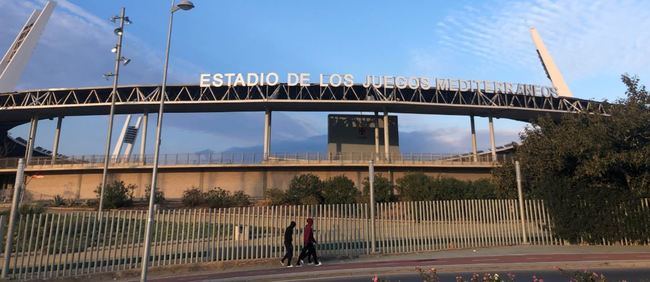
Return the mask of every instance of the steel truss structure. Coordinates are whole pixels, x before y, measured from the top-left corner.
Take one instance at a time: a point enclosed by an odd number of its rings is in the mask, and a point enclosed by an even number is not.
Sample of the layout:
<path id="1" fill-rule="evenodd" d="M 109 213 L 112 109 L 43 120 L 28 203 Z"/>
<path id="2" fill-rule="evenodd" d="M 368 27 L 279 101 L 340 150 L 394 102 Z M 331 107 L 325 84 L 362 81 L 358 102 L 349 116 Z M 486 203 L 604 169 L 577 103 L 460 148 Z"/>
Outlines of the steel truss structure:
<path id="1" fill-rule="evenodd" d="M 166 96 L 167 112 L 214 112 L 276 110 L 297 111 L 385 111 L 401 113 L 414 113 L 487 116 L 525 121 L 529 121 L 541 115 L 549 115 L 555 119 L 566 113 L 583 113 L 608 114 L 607 105 L 603 102 L 567 97 L 545 97 L 500 93 L 485 93 L 479 90 L 469 91 L 454 91 L 365 87 L 361 85 L 333 87 L 316 85 L 302 86 L 290 86 L 286 84 L 279 84 L 274 86 L 239 86 L 201 87 L 197 85 L 186 85 L 168 86 Z M 59 116 L 107 114 L 110 103 L 111 88 L 107 87 L 90 88 L 33 90 L 0 94 L 0 121 L 26 121 L 33 116 L 44 118 Z M 156 110 L 161 93 L 160 86 L 125 86 L 118 89 L 117 97 L 118 113 L 137 113 Z"/>

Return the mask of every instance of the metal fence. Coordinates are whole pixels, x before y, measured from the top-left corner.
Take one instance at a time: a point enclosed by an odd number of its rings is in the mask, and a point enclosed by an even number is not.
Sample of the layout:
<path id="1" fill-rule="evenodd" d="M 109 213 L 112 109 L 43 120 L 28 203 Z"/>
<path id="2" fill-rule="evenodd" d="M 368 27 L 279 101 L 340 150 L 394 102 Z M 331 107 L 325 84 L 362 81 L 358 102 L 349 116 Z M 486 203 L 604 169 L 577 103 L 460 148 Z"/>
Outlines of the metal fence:
<path id="1" fill-rule="evenodd" d="M 290 164 L 360 164 L 367 165 L 368 161 L 372 160 L 379 164 L 473 164 L 480 163 L 489 164 L 493 163 L 492 156 L 488 153 L 480 152 L 475 162 L 472 154 L 443 154 L 413 153 L 391 154 L 387 160 L 384 154 L 354 152 L 338 153 L 309 152 L 303 153 L 272 153 L 265 159 L 263 153 L 251 152 L 223 152 L 221 153 L 212 153 L 162 154 L 159 161 L 161 166 L 208 165 L 221 165 Z M 104 166 L 104 155 L 84 155 L 82 156 L 71 156 L 61 157 L 54 160 L 50 157 L 33 157 L 28 165 L 33 168 L 54 167 L 94 168 Z M 151 165 L 153 161 L 153 155 L 132 155 L 128 157 L 123 156 L 113 157 L 109 160 L 111 167 L 126 167 Z M 18 158 L 0 158 L 0 168 L 16 168 Z M 499 155 L 499 161 L 505 160 L 505 155 Z"/>
<path id="2" fill-rule="evenodd" d="M 286 226 L 292 221 L 299 223 L 294 235 L 296 257 L 302 245 L 303 226 L 308 217 L 313 217 L 319 254 L 326 257 L 351 256 L 370 253 L 370 227 L 368 204 L 348 204 L 343 205 L 285 206 L 264 206 L 218 209 L 160 210 L 156 212 L 151 255 L 148 259 L 151 266 L 159 266 L 206 262 L 277 258 L 283 255 L 284 250 L 282 237 Z M 105 211 L 99 218 L 97 212 L 70 212 L 21 215 L 16 222 L 8 276 L 16 279 L 44 279 L 141 268 L 146 212 L 137 210 Z M 513 245 L 523 243 L 520 218 L 516 200 L 455 200 L 447 201 L 380 203 L 376 205 L 375 240 L 378 253 L 403 253 L 419 251 Z M 537 245 L 555 245 L 563 243 L 554 235 L 550 217 L 541 200 L 525 200 L 525 210 L 527 241 Z M 647 198 L 642 208 L 649 212 Z M 7 236 L 5 227 L 0 233 Z M 634 244 L 623 240 L 620 244 Z"/>

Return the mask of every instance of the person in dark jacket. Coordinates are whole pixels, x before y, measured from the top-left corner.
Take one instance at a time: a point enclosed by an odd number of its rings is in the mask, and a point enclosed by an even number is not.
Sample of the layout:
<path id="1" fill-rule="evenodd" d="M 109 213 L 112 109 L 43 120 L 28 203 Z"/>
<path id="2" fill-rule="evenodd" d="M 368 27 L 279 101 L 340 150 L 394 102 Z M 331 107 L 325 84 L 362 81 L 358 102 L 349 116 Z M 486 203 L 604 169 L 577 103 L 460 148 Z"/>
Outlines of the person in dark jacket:
<path id="1" fill-rule="evenodd" d="M 287 267 L 292 267 L 291 263 L 293 256 L 293 237 L 294 229 L 296 225 L 296 222 L 292 221 L 291 221 L 290 225 L 285 229 L 284 238 L 284 244 L 286 252 L 284 256 L 281 261 L 281 262 L 284 267 L 285 264 L 284 260 L 287 260 Z"/>
<path id="2" fill-rule="evenodd" d="M 318 259 L 315 247 L 315 245 L 317 242 L 314 237 L 313 226 L 313 221 L 312 217 L 307 219 L 307 224 L 304 229 L 303 239 L 304 241 L 304 245 L 298 258 L 296 265 L 298 267 L 303 265 L 303 259 L 307 256 L 311 255 L 312 258 L 315 265 L 318 266 L 323 265 Z"/>

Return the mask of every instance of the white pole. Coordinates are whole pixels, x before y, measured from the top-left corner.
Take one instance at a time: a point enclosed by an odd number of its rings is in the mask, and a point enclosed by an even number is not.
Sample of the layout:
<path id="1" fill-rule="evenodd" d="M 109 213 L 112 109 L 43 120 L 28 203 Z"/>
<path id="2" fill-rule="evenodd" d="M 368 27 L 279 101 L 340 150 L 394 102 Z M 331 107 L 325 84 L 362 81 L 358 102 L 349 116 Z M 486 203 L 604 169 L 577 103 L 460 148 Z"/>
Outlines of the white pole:
<path id="1" fill-rule="evenodd" d="M 173 5 L 175 0 L 171 0 L 171 5 L 169 23 L 168 29 L 162 83 L 161 88 L 158 114 L 155 140 L 153 166 L 149 202 L 147 217 L 147 222 L 145 232 L 145 240 L 142 261 L 141 278 L 139 279 L 143 282 L 147 280 L 147 275 L 150 252 L 151 252 L 151 237 L 154 221 L 155 192 L 157 184 L 159 157 L 164 109 L 164 105 L 166 93 L 167 77 L 171 40 L 173 21 L 173 16 L 174 12 L 180 9 L 185 9 L 185 10 L 193 8 L 193 4 L 190 8 Z"/>
<path id="2" fill-rule="evenodd" d="M 57 159 L 59 145 L 60 139 L 60 135 L 63 117 L 59 116 L 58 118 L 57 116 L 57 122 L 54 137 L 52 153 L 52 157 L 51 161 L 53 165 L 56 161 L 56 157 Z"/>
<path id="3" fill-rule="evenodd" d="M 102 172 L 102 176 L 100 190 L 100 195 L 98 211 L 98 219 L 101 219 L 101 213 L 103 209 L 104 192 L 106 184 L 110 157 L 110 149 L 112 136 L 114 116 L 115 114 L 115 99 L 117 94 L 117 89 L 121 59 L 122 42 L 124 31 L 125 9 L 124 6 L 121 10 L 120 19 L 120 28 L 122 32 L 118 34 L 118 41 L 116 46 L 114 71 L 113 76 L 113 85 L 111 95 L 111 103 L 110 107 L 108 129 L 106 143 L 105 145 L 104 164 Z"/>
<path id="4" fill-rule="evenodd" d="M 473 114 L 471 117 L 470 115 L 471 134 L 472 150 L 473 160 L 474 162 L 478 162 L 477 143 L 476 137 L 475 122 Z"/>
<path id="5" fill-rule="evenodd" d="M 25 165 L 28 166 L 31 161 L 32 156 L 35 145 L 35 141 L 37 130 L 38 123 L 39 119 L 38 116 L 33 116 L 35 117 L 32 117 L 29 134 L 28 141 L 26 148 L 25 155 Z"/>
<path id="6" fill-rule="evenodd" d="M 376 253 L 376 245 L 375 214 L 375 207 L 374 184 L 374 163 L 371 159 L 369 162 L 369 185 L 370 207 L 370 219 L 371 227 L 370 231 L 371 249 L 371 253 Z"/>
<path id="7" fill-rule="evenodd" d="M 263 145 L 264 155 L 263 157 L 265 161 L 267 161 L 270 155 L 271 130 L 271 120 L 272 116 L 271 115 L 271 111 L 267 109 L 265 112 L 264 131 L 264 138 Z"/>
<path id="8" fill-rule="evenodd" d="M 374 115 L 374 132 L 375 152 L 375 160 L 379 160 L 380 151 L 379 138 L 379 124 L 380 120 L 378 114 L 378 112 L 375 112 Z"/>
<path id="9" fill-rule="evenodd" d="M 12 199 L 12 204 L 10 213 L 9 224 L 7 231 L 5 246 L 4 258 L 4 262 L 0 278 L 6 279 L 7 277 L 10 263 L 10 259 L 13 241 L 13 235 L 16 218 L 18 214 L 18 208 L 21 191 L 24 183 L 24 172 L 25 164 L 24 159 L 18 159 L 18 165 L 16 174 L 16 178 L 14 186 L 14 191 Z"/>
<path id="10" fill-rule="evenodd" d="M 528 244 L 528 240 L 525 225 L 525 215 L 524 202 L 522 188 L 521 177 L 520 166 L 519 161 L 515 161 L 516 177 L 517 186 L 518 192 L 518 196 L 520 215 L 522 234 L 523 242 L 524 244 Z"/>
<path id="11" fill-rule="evenodd" d="M 383 119 L 384 129 L 384 146 L 385 160 L 390 163 L 390 151 L 389 130 L 389 118 L 387 110 L 386 112 L 385 110 Z"/>
<path id="12" fill-rule="evenodd" d="M 148 113 L 144 112 L 142 119 L 142 129 L 140 130 L 141 134 L 140 155 L 140 161 L 142 165 L 146 165 L 146 155 L 145 157 L 146 149 L 147 128 L 148 124 Z"/>
<path id="13" fill-rule="evenodd" d="M 497 161 L 496 147 L 495 143 L 495 139 L 494 128 L 493 119 L 490 115 L 490 117 L 488 117 L 489 129 L 489 133 L 491 149 L 492 161 L 495 162 Z"/>

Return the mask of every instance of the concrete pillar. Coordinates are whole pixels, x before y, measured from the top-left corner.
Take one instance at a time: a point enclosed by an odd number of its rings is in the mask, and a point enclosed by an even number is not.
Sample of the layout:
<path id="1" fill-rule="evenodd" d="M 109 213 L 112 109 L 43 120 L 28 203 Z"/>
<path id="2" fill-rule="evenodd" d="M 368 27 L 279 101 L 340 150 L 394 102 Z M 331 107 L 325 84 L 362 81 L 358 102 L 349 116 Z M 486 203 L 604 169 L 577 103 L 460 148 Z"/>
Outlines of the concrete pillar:
<path id="1" fill-rule="evenodd" d="M 32 117 L 31 122 L 28 140 L 25 153 L 25 164 L 27 167 L 30 163 L 33 154 L 33 150 L 35 146 L 35 139 L 37 130 L 38 120 L 39 120 L 37 116 L 33 116 L 35 117 Z"/>
<path id="2" fill-rule="evenodd" d="M 384 110 L 384 115 L 383 119 L 384 125 L 384 147 L 385 159 L 386 161 L 390 161 L 390 151 L 389 132 L 389 121 L 388 112 Z"/>
<path id="3" fill-rule="evenodd" d="M 491 149 L 492 161 L 495 162 L 497 161 L 496 147 L 495 142 L 494 128 L 493 123 L 493 118 L 491 117 L 488 118 L 489 124 L 489 134 Z"/>
<path id="4" fill-rule="evenodd" d="M 144 113 L 142 119 L 142 126 L 140 131 L 141 133 L 141 140 L 140 149 L 139 156 L 140 154 L 139 160 L 143 165 L 146 164 L 146 143 L 147 133 L 148 117 L 148 113 Z"/>
<path id="5" fill-rule="evenodd" d="M 266 109 L 265 114 L 264 135 L 264 143 L 263 147 L 264 153 L 264 160 L 268 160 L 270 153 L 271 132 L 271 111 Z"/>
<path id="6" fill-rule="evenodd" d="M 378 114 L 378 112 L 375 112 L 374 123 L 374 132 L 375 152 L 375 159 L 378 160 L 380 154 L 379 135 L 379 124 L 380 120 Z"/>
<path id="7" fill-rule="evenodd" d="M 472 152 L 473 157 L 473 161 L 476 162 L 478 161 L 477 145 L 476 136 L 475 123 L 474 116 L 472 115 L 470 116 L 471 130 Z"/>
<path id="8" fill-rule="evenodd" d="M 54 135 L 54 139 L 52 149 L 52 159 L 51 161 L 53 165 L 56 161 L 56 157 L 57 159 L 59 145 L 61 128 L 62 124 L 62 118 L 64 117 L 57 117 L 57 122 Z"/>

